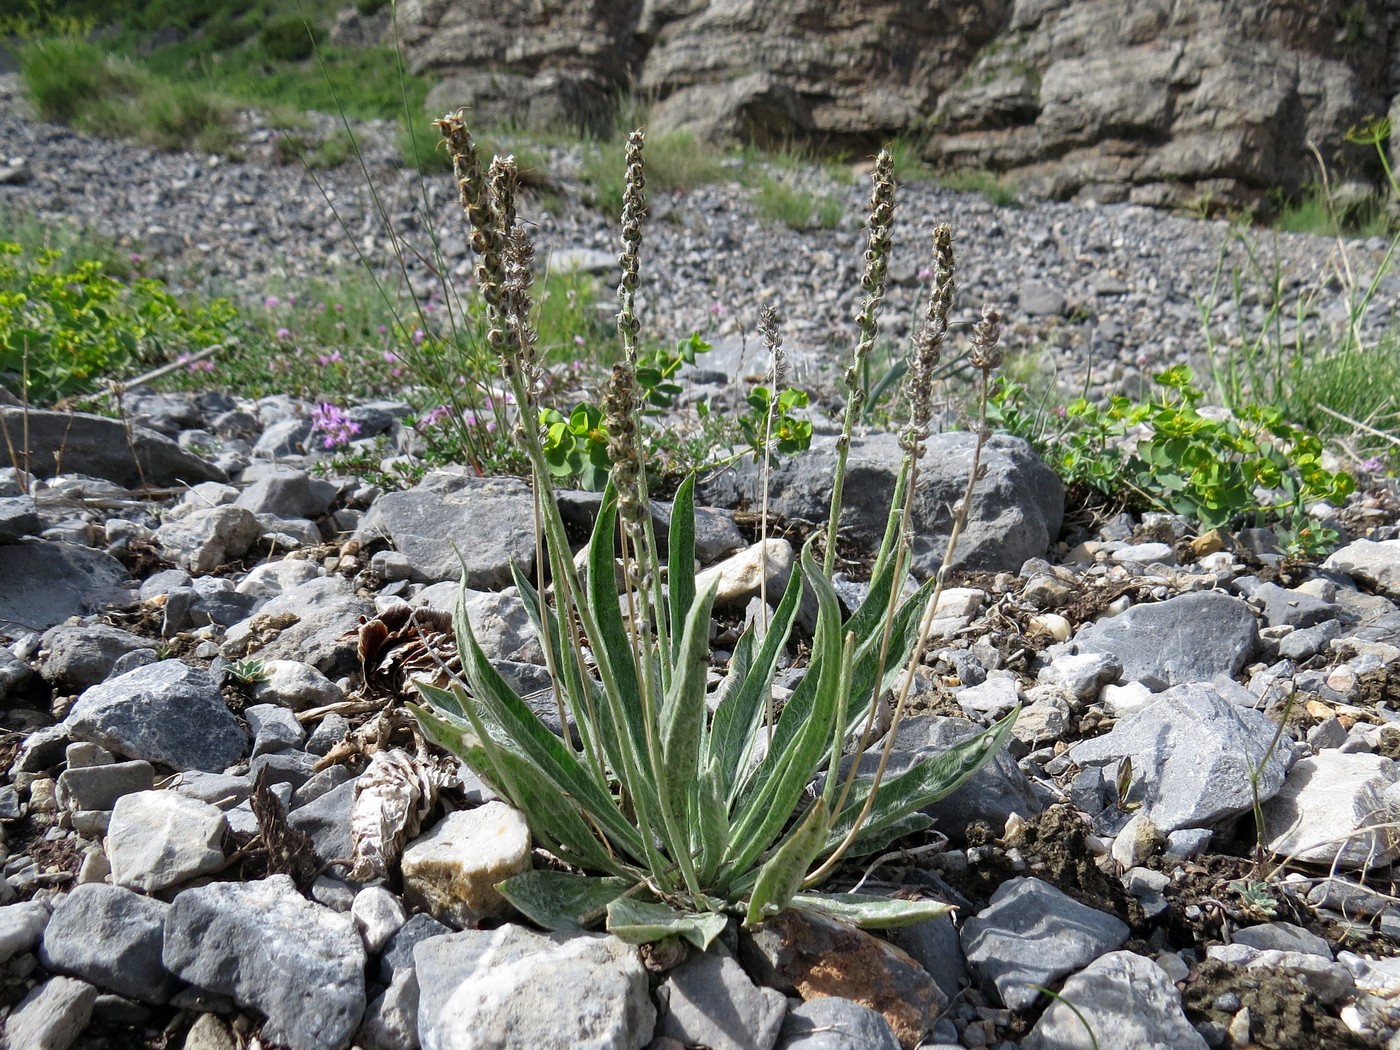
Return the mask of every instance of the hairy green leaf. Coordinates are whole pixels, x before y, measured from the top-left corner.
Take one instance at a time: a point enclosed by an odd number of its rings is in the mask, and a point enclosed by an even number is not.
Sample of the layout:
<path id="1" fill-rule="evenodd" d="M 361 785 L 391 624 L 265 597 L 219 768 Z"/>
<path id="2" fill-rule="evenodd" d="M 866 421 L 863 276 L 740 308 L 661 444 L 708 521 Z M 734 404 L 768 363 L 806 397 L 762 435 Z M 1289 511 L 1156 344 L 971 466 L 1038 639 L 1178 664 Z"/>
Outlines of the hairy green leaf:
<path id="1" fill-rule="evenodd" d="M 759 870 L 744 921 L 745 926 L 751 927 L 783 909 L 800 888 L 813 861 L 822 847 L 829 824 L 829 813 L 825 799 L 818 797 L 795 831 L 790 835 Z"/>
<path id="2" fill-rule="evenodd" d="M 720 912 L 681 912 L 663 903 L 638 900 L 632 897 L 624 897 L 613 901 L 607 908 L 607 930 L 630 944 L 645 944 L 671 936 L 678 936 L 704 951 L 724 930 L 729 920 Z"/>
<path id="3" fill-rule="evenodd" d="M 603 918 L 609 905 L 636 884 L 624 878 L 587 876 L 549 870 L 532 870 L 506 879 L 496 887 L 511 905 L 533 922 L 547 930 L 560 931 L 585 929 Z"/>
<path id="4" fill-rule="evenodd" d="M 953 911 L 953 906 L 939 901 L 894 899 L 876 895 L 852 894 L 797 894 L 792 899 L 792 906 L 821 913 L 863 929 L 886 929 L 941 918 Z"/>

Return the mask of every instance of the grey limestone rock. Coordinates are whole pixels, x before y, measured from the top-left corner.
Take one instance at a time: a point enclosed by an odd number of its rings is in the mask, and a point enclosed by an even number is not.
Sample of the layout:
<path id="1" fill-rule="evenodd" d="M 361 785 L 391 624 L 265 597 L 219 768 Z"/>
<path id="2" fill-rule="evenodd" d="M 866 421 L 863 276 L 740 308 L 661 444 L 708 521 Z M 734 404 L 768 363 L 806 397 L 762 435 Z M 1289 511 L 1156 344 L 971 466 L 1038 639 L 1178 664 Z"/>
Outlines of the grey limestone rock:
<path id="1" fill-rule="evenodd" d="M 125 566 L 106 553 L 73 543 L 30 539 L 7 546 L 0 562 L 0 627 L 9 630 L 16 628 L 42 631 L 61 623 L 71 616 L 100 611 L 109 606 L 125 607 L 130 604 L 132 595 L 123 586 L 129 579 Z"/>
<path id="2" fill-rule="evenodd" d="M 27 901 L 0 906 L 0 963 L 8 962 L 13 957 L 31 951 L 39 943 L 50 917 L 49 908 L 37 901 Z"/>
<path id="3" fill-rule="evenodd" d="M 839 997 L 826 997 L 809 1000 L 789 1009 L 776 1045 L 777 1050 L 896 1050 L 900 1045 L 884 1016 L 867 1006 Z"/>
<path id="4" fill-rule="evenodd" d="M 264 1037 L 295 1050 L 341 1050 L 349 1044 L 362 1019 L 366 1005 L 364 945 L 350 918 L 303 899 L 289 877 L 276 875 L 257 883 L 217 883 L 185 890 L 175 898 L 167 918 L 163 957 L 167 969 L 202 989 L 230 996 L 237 1005 L 265 1014 Z"/>
<path id="5" fill-rule="evenodd" d="M 1043 556 L 1058 534 L 1063 513 L 1063 489 L 1058 478 L 1021 439 L 996 435 L 985 445 L 982 462 L 987 471 L 974 496 L 968 523 L 958 545 L 954 565 L 963 569 L 1016 570 L 1029 558 Z M 963 497 L 975 439 L 970 433 L 944 433 L 930 437 L 916 497 L 913 571 L 922 578 L 931 575 L 941 562 L 950 529 L 948 507 Z M 841 523 L 843 533 L 874 551 L 883 533 L 901 453 L 896 433 L 882 433 L 851 441 Z M 815 438 L 811 450 L 802 456 L 785 457 L 771 466 L 770 507 L 779 514 L 811 521 L 824 521 L 830 500 L 835 460 L 833 441 Z M 730 470 L 705 482 L 697 495 L 716 506 L 738 506 L 743 499 L 757 506 L 759 467 L 746 458 Z"/>
<path id="6" fill-rule="evenodd" d="M 1212 591 L 1183 594 L 1159 603 L 1137 605 L 1118 615 L 1101 619 L 1081 630 L 1073 641 L 1082 653 L 1109 653 L 1121 662 L 1123 681 L 1140 681 L 1156 691 L 1185 683 L 1211 681 L 1217 674 L 1236 675 L 1258 648 L 1258 630 L 1254 614 L 1243 601 Z"/>
<path id="7" fill-rule="evenodd" d="M 166 1003 L 179 983 L 165 968 L 162 959 L 165 922 L 170 905 L 119 886 L 95 883 L 78 886 L 58 901 L 46 929 L 38 957 L 49 971 L 78 977 L 97 986 L 145 1003 Z"/>
<path id="8" fill-rule="evenodd" d="M 538 934 L 510 923 L 492 931 L 468 931 L 423 941 L 413 951 L 420 990 L 418 1032 L 424 1050 L 509 1050 L 520 1045 L 552 1050 L 580 1047 L 640 1049 L 652 1039 L 656 1015 L 648 990 L 648 975 L 635 948 L 607 934 Z"/>
<path id="9" fill-rule="evenodd" d="M 248 740 L 207 672 L 174 659 L 147 665 L 84 691 L 65 721 L 74 736 L 97 743 L 120 755 L 169 766 L 175 769 L 219 772 L 238 760 L 245 752 Z"/>
<path id="10" fill-rule="evenodd" d="M 1035 986 L 1047 986 L 1124 943 L 1130 930 L 1120 919 L 1078 903 L 1047 883 L 1035 878 L 1016 878 L 1003 883 L 992 896 L 987 908 L 967 921 L 963 930 L 963 944 L 970 968 L 987 984 L 993 986 L 1007 1007 L 1018 1010 L 1030 1008 L 1042 994 Z"/>
<path id="11" fill-rule="evenodd" d="M 43 655 L 39 668 L 41 676 L 56 688 L 71 692 L 78 692 L 105 679 L 122 656 L 149 647 L 150 640 L 112 626 L 98 623 L 84 626 L 61 625 L 46 632 L 41 642 Z"/>
<path id="12" fill-rule="evenodd" d="M 14 434 L 27 433 L 29 468 L 41 477 L 52 477 L 54 464 L 61 463 L 64 472 L 100 477 L 130 488 L 143 484 L 158 486 L 225 480 L 223 472 L 207 461 L 180 448 L 175 442 L 142 426 L 125 426 L 121 420 L 88 414 L 0 407 L 0 423 Z"/>
<path id="13" fill-rule="evenodd" d="M 1254 764 L 1262 764 L 1259 786 L 1260 798 L 1267 800 L 1281 788 L 1292 757 L 1290 750 L 1279 747 L 1268 753 L 1276 726 L 1262 713 L 1233 704 L 1208 685 L 1192 684 L 1171 688 L 1142 710 L 1119 721 L 1109 733 L 1073 746 L 1068 755 L 1079 766 L 1117 767 L 1124 758 L 1131 758 L 1134 780 L 1128 799 L 1142 803 L 1142 813 L 1161 831 L 1168 834 L 1181 828 L 1203 828 L 1246 811 L 1253 805 L 1249 771 Z"/>
<path id="14" fill-rule="evenodd" d="M 476 478 L 462 473 L 432 472 L 415 488 L 402 492 L 389 493 L 376 500 L 354 536 L 363 543 L 385 538 L 410 559 L 416 579 L 428 582 L 462 579 L 464 563 L 468 587 L 485 590 L 503 587 L 511 583 L 510 564 L 512 559 L 528 577 L 533 570 L 535 550 L 533 504 L 528 487 L 516 478 Z"/>
<path id="15" fill-rule="evenodd" d="M 36 534 L 40 531 L 41 525 L 35 501 L 32 496 L 20 496 L 0 497 L 0 544 L 12 543 L 25 536 Z"/>
<path id="16" fill-rule="evenodd" d="M 221 844 L 227 826 L 222 812 L 214 806 L 172 791 L 155 790 L 123 795 L 113 807 L 106 845 L 114 884 L 148 892 L 163 890 L 222 868 L 225 857 Z"/>
<path id="17" fill-rule="evenodd" d="M 31 1050 L 65 1050 L 73 1044 L 89 1023 L 98 994 L 97 988 L 87 982 L 69 977 L 57 976 L 37 986 L 23 999 L 6 1020 L 5 1030 L 6 1046 Z"/>
<path id="18" fill-rule="evenodd" d="M 1143 1050 L 1206 1050 L 1207 1041 L 1190 1023 L 1182 1010 L 1181 998 L 1170 977 L 1154 961 L 1124 950 L 1105 954 L 1066 981 L 1057 999 L 1053 1000 L 1023 1044 L 1026 1050 L 1078 1050 L 1085 1045 L 1085 1025 L 1092 1029 L 1101 1047 L 1131 1047 Z"/>
<path id="19" fill-rule="evenodd" d="M 755 986 L 732 955 L 716 950 L 691 953 L 690 958 L 670 972 L 662 987 L 661 1000 L 664 1004 L 658 1030 L 660 1035 L 672 1037 L 688 1045 L 703 1045 L 715 1050 L 768 1050 L 775 1044 L 787 1012 L 787 999 L 777 990 Z"/>

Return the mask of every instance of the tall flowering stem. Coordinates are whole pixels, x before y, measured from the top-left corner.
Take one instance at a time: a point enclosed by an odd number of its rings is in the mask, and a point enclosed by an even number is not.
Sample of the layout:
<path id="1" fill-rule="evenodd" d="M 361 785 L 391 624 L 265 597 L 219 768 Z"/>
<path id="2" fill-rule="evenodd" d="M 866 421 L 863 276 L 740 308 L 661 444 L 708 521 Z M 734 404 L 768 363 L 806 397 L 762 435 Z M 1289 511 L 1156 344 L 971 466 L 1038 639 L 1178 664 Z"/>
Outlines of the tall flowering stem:
<path id="1" fill-rule="evenodd" d="M 892 154 L 885 148 L 877 156 L 873 172 L 864 270 L 861 282 L 864 295 L 856 319 L 858 338 L 852 361 L 845 374 L 847 401 L 841 432 L 836 441 L 837 460 L 834 473 L 823 567 L 828 576 L 833 572 L 837 544 L 838 522 L 842 503 L 850 440 L 854 427 L 862 412 L 865 396 L 860 380 L 866 361 L 874 347 L 878 333 L 878 315 L 885 294 L 895 200 L 895 186 Z"/>

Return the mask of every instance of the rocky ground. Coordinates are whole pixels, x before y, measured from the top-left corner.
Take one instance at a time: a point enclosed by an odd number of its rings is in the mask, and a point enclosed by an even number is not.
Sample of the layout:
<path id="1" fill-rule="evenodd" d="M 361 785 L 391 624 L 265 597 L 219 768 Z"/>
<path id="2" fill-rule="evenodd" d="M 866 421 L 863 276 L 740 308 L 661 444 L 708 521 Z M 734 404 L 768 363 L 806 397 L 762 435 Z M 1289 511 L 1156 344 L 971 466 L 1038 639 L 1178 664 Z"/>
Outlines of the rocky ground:
<path id="1" fill-rule="evenodd" d="M 527 693 L 548 684 L 541 651 L 508 584 L 510 559 L 531 565 L 529 494 L 520 482 L 441 471 L 401 494 L 319 473 L 308 403 L 219 393 L 130 398 L 136 430 L 93 418 L 29 414 L 33 475 L 0 470 L 0 665 L 3 863 L 0 947 L 6 1039 L 11 1047 L 334 1047 L 597 1046 L 1050 1048 L 1100 1046 L 1400 1046 L 1400 918 L 1391 877 L 1400 823 L 1400 545 L 1393 494 L 1375 480 L 1341 516 L 1347 543 L 1324 564 L 1288 562 L 1261 532 L 1197 535 L 1176 518 L 1118 519 L 1065 531 L 1060 486 L 1020 443 L 997 439 L 911 718 L 901 726 L 894 757 L 907 763 L 1024 704 L 1012 747 L 933 810 L 939 834 L 843 872 L 833 884 L 951 901 L 956 916 L 875 938 L 789 915 L 708 954 L 637 952 L 605 936 L 542 937 L 501 906 L 488 884 L 533 860 L 520 819 L 460 769 L 379 879 L 356 877 L 357 827 L 373 816 L 378 784 L 423 767 L 410 733 L 391 713 L 424 649 L 401 630 L 404 606 L 448 608 L 465 571 L 471 620 L 500 669 Z M 1063 332 L 1066 368 L 1112 337 L 1118 365 L 1171 360 L 1198 345 L 1191 283 L 1212 270 L 1222 228 L 1132 209 L 1032 205 L 1011 212 L 925 187 L 906 195 L 919 222 L 956 208 L 969 294 L 1011 288 L 1017 339 Z M 1 115 L 0 132 L 31 177 L 0 189 L 18 207 L 87 219 L 177 263 L 244 287 L 271 263 L 313 273 L 341 248 L 298 171 L 148 154 Z M 738 192 L 707 189 L 657 204 L 681 216 L 657 228 L 653 320 L 681 332 L 727 302 L 732 325 L 767 293 L 784 297 L 816 346 L 845 323 L 858 235 L 758 232 Z M 717 666 L 752 601 L 753 516 L 735 512 L 746 479 L 708 481 L 698 557 L 730 583 L 712 647 Z M 821 444 L 786 468 L 776 509 L 793 528 L 819 519 L 830 450 Z M 606 249 L 608 227 L 575 211 L 540 230 L 556 248 Z M 931 493 L 962 484 L 968 436 L 938 437 L 929 456 Z M 364 436 L 395 433 L 408 406 L 385 402 L 352 408 Z M 855 448 L 870 492 L 890 476 L 894 453 L 878 436 Z M 854 561 L 880 507 L 860 491 L 844 524 Z M 942 496 L 921 507 L 925 558 L 937 557 Z M 358 175 L 329 175 L 340 201 L 356 200 Z M 586 522 L 592 500 L 568 497 L 571 518 Z M 470 536 L 465 570 L 449 549 Z M 1288 241 L 1306 263 L 1317 243 Z M 22 413 L 0 408 L 13 434 Z"/>

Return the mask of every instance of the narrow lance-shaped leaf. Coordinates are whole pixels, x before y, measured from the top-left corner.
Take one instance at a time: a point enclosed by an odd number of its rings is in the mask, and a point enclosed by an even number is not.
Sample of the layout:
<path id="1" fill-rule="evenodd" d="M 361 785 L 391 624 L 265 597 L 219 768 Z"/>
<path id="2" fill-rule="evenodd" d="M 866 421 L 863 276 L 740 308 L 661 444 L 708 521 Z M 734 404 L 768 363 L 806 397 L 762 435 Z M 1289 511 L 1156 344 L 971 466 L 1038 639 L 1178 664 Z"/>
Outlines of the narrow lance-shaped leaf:
<path id="1" fill-rule="evenodd" d="M 604 918 L 607 906 L 637 884 L 625 878 L 590 876 L 540 869 L 525 872 L 502 881 L 496 887 L 510 904 L 533 922 L 547 930 L 560 931 L 583 929 Z"/>
<path id="2" fill-rule="evenodd" d="M 908 900 L 861 894 L 796 894 L 791 901 L 792 906 L 826 914 L 863 929 L 886 929 L 944 917 L 954 909 L 950 904 L 931 900 Z"/>
<path id="3" fill-rule="evenodd" d="M 797 614 L 803 589 L 802 573 L 793 571 L 764 639 L 747 667 L 740 666 L 743 677 L 738 687 L 718 704 L 710 732 L 710 749 L 717 762 L 716 771 L 727 799 L 732 804 L 736 785 L 741 782 L 738 774 L 761 720 L 777 668 L 778 659 L 787 641 Z"/>
<path id="4" fill-rule="evenodd" d="M 829 813 L 825 800 L 819 796 L 798 827 L 760 868 L 743 925 L 751 927 L 783 909 L 800 888 L 813 861 L 821 849 L 827 834 Z"/>
<path id="5" fill-rule="evenodd" d="M 486 746 L 515 753 L 526 760 L 535 772 L 535 778 L 545 781 L 587 810 L 592 818 L 617 846 L 638 860 L 644 856 L 644 844 L 636 827 L 624 818 L 609 795 L 600 787 L 572 749 L 546 726 L 505 681 L 480 648 L 465 617 L 460 616 L 458 644 L 466 673 L 475 694 L 468 711 L 469 718 L 477 706 L 488 712 L 500 727 L 500 735 L 491 737 Z M 520 806 L 519 787 L 507 784 L 508 795 Z M 475 725 L 478 733 L 486 733 L 484 725 Z M 493 761 L 500 767 L 500 755 L 492 755 Z"/>
<path id="6" fill-rule="evenodd" d="M 708 668 L 708 645 L 711 611 L 718 584 L 714 579 L 696 599 L 686 620 L 680 647 L 680 660 L 671 675 L 671 687 L 663 701 L 659 726 L 661 738 L 665 783 L 664 790 L 667 803 L 678 816 L 686 813 L 685 800 L 692 787 L 699 769 L 701 742 L 707 715 L 705 691 Z"/>
<path id="7" fill-rule="evenodd" d="M 671 507 L 668 544 L 668 593 L 671 657 L 673 664 L 677 664 L 684 658 L 679 628 L 686 620 L 695 598 L 695 582 L 694 577 L 695 547 L 694 492 L 695 478 L 693 474 L 685 479 L 677 490 Z"/>
<path id="8" fill-rule="evenodd" d="M 621 940 L 633 944 L 645 944 L 671 936 L 679 936 L 701 950 L 705 950 L 724 930 L 729 920 L 720 912 L 682 912 L 658 902 L 640 901 L 633 897 L 621 897 L 607 906 L 607 929 Z"/>
<path id="9" fill-rule="evenodd" d="M 802 570 L 818 601 L 818 625 L 814 643 L 814 664 L 819 657 L 821 665 L 811 707 L 790 745 L 778 754 L 770 752 L 763 763 L 771 772 L 760 788 L 743 800 L 732 824 L 731 866 L 733 874 L 742 874 L 773 841 L 792 813 L 805 788 L 815 774 L 830 744 L 830 734 L 838 702 L 837 691 L 840 675 L 841 640 L 838 603 L 833 587 L 816 565 L 808 544 L 802 551 Z"/>
<path id="10" fill-rule="evenodd" d="M 926 807 L 943 798 L 961 786 L 1002 748 L 1019 712 L 1016 708 L 988 729 L 919 762 L 901 773 L 888 777 L 881 783 L 869 816 L 864 823 L 864 833 L 872 833 Z M 835 817 L 828 845 L 833 849 L 850 829 L 869 794 L 871 779 L 856 780 L 845 806 Z"/>

